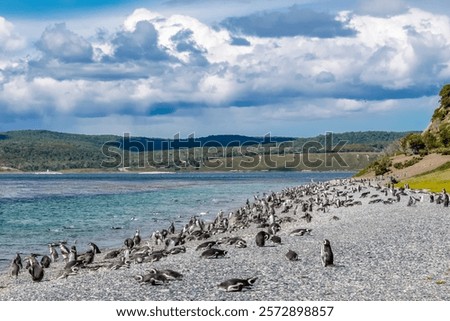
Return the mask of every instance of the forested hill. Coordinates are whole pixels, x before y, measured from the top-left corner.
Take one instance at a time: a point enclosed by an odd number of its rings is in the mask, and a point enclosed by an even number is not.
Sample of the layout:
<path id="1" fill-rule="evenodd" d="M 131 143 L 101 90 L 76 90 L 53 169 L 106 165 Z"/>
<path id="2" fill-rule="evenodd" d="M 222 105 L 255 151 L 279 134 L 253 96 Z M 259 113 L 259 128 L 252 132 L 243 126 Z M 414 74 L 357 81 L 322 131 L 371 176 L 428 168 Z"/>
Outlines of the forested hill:
<path id="1" fill-rule="evenodd" d="M 217 147 L 227 147 L 271 143 L 272 145 L 283 142 L 292 141 L 292 146 L 301 147 L 306 141 L 316 141 L 324 145 L 325 135 L 307 138 L 279 137 L 253 137 L 238 135 L 216 135 L 189 139 L 184 137 L 178 140 L 158 138 L 134 137 L 124 137 L 112 135 L 88 135 L 61 133 L 42 130 L 25 130 L 23 131 L 0 132 L 0 167 L 8 167 L 26 171 L 74 169 L 92 168 L 96 169 L 101 168 L 101 163 L 105 160 L 105 156 L 102 152 L 102 148 L 106 145 L 134 152 L 151 151 L 157 151 L 167 149 L 216 146 Z M 341 151 L 354 151 L 375 152 L 379 151 L 393 141 L 405 136 L 407 132 L 353 132 L 333 134 L 333 145 L 342 139 L 348 142 Z"/>

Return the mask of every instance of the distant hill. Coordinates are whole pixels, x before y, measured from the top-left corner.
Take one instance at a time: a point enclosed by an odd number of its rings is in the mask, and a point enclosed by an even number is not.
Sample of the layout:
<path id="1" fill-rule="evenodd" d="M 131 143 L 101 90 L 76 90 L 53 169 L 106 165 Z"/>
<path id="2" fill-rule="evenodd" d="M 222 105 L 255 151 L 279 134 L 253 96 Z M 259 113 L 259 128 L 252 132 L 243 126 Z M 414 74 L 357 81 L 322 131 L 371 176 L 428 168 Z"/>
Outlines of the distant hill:
<path id="1" fill-rule="evenodd" d="M 139 137 L 124 137 L 113 135 L 89 135 L 62 133 L 43 130 L 20 130 L 0 133 L 0 167 L 29 171 L 81 169 L 102 169 L 101 165 L 106 156 L 101 150 L 111 149 L 119 151 L 129 151 L 132 155 L 144 152 L 157 153 L 166 153 L 170 150 L 181 148 L 206 147 L 214 147 L 225 149 L 225 155 L 229 156 L 231 147 L 252 145 L 267 146 L 273 146 L 278 143 L 289 142 L 285 145 L 290 147 L 289 152 L 295 152 L 301 149 L 306 142 L 314 141 L 325 145 L 325 135 L 307 138 L 281 137 L 263 137 L 236 135 L 214 135 L 205 137 L 172 139 Z M 353 132 L 333 134 L 333 145 L 342 140 L 348 142 L 340 152 L 350 151 L 355 152 L 377 152 L 393 141 L 409 133 L 385 132 Z"/>

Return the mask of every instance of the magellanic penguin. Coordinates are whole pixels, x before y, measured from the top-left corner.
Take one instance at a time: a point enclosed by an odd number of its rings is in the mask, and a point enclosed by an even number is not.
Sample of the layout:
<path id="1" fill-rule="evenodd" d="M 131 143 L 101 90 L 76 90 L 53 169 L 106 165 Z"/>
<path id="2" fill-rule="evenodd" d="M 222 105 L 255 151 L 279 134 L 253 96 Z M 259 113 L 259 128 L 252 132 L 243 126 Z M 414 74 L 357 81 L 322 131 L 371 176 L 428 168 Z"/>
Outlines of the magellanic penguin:
<path id="1" fill-rule="evenodd" d="M 41 259 L 40 263 L 43 268 L 49 268 L 51 263 L 51 260 L 49 256 L 45 255 L 41 258 Z"/>
<path id="2" fill-rule="evenodd" d="M 272 235 L 270 239 L 273 243 L 280 244 L 282 244 L 281 237 L 280 237 L 276 235 Z"/>
<path id="3" fill-rule="evenodd" d="M 11 263 L 11 276 L 17 278 L 19 273 L 20 269 L 22 269 L 22 261 L 20 256 L 18 252 Z"/>
<path id="4" fill-rule="evenodd" d="M 28 269 L 33 281 L 38 282 L 42 281 L 42 280 L 44 276 L 44 270 L 40 264 L 37 261 L 35 257 L 36 256 L 32 256 L 28 258 L 30 267 Z"/>
<path id="5" fill-rule="evenodd" d="M 61 242 L 59 245 L 61 253 L 61 255 L 62 255 L 65 262 L 67 262 L 69 257 L 70 251 L 65 244 L 65 242 Z"/>
<path id="6" fill-rule="evenodd" d="M 49 249 L 49 253 L 52 261 L 53 263 L 57 261 L 59 256 L 56 250 L 53 245 L 54 244 L 48 244 Z"/>
<path id="7" fill-rule="evenodd" d="M 209 249 L 204 251 L 201 255 L 202 258 L 207 258 L 212 259 L 210 258 L 226 257 L 224 256 L 228 253 L 226 252 L 228 251 L 215 248 L 211 248 Z"/>
<path id="8" fill-rule="evenodd" d="M 322 262 L 324 267 L 333 265 L 333 254 L 329 240 L 325 239 L 323 242 L 321 249 L 321 256 Z"/>
<path id="9" fill-rule="evenodd" d="M 101 254 L 101 252 L 99 248 L 95 243 L 91 242 L 89 242 L 88 245 L 94 252 L 96 254 Z"/>
<path id="10" fill-rule="evenodd" d="M 264 247 L 266 241 L 270 238 L 270 234 L 264 231 L 261 231 L 257 233 L 255 238 L 256 244 L 259 247 Z"/>
<path id="11" fill-rule="evenodd" d="M 257 279 L 257 277 L 253 277 L 251 278 L 245 279 L 233 278 L 222 282 L 218 285 L 219 289 L 223 290 L 227 292 L 235 292 L 242 291 L 243 288 L 245 288 L 253 286 Z"/>
<path id="12" fill-rule="evenodd" d="M 128 249 L 132 249 L 133 248 L 135 244 L 133 240 L 134 239 L 128 238 L 126 240 L 125 238 L 124 244 Z"/>
<path id="13" fill-rule="evenodd" d="M 306 234 L 310 234 L 312 230 L 308 228 L 297 228 L 299 229 L 295 229 L 288 234 L 291 236 L 302 236 Z"/>
<path id="14" fill-rule="evenodd" d="M 288 260 L 291 261 L 297 261 L 298 259 L 298 255 L 295 251 L 289 250 L 285 255 Z"/>
<path id="15" fill-rule="evenodd" d="M 203 249 L 209 249 L 213 246 L 217 244 L 217 241 L 207 241 L 202 243 L 197 246 L 196 251 Z"/>
<path id="16" fill-rule="evenodd" d="M 179 280 L 183 278 L 183 275 L 180 273 L 176 271 L 168 269 L 160 270 L 158 270 L 153 268 L 148 271 L 151 273 L 156 274 L 160 274 L 164 276 L 167 280 Z"/>
<path id="17" fill-rule="evenodd" d="M 140 230 L 138 229 L 137 229 L 133 238 L 133 241 L 135 246 L 139 246 L 141 242 Z"/>

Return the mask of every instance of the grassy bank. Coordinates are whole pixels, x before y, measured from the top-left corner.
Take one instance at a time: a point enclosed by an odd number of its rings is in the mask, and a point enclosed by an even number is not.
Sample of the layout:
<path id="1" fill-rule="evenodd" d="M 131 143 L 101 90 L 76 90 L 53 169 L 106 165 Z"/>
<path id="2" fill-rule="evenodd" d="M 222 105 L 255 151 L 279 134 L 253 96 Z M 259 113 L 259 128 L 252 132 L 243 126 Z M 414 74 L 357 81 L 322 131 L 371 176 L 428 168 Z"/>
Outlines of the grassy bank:
<path id="1" fill-rule="evenodd" d="M 400 182 L 397 186 L 402 186 L 405 184 L 409 184 L 410 188 L 417 189 L 425 189 L 429 190 L 433 192 L 441 192 L 444 187 L 449 191 L 450 185 L 450 162 L 448 162 L 443 165 L 433 170 L 416 176 L 406 180 Z"/>

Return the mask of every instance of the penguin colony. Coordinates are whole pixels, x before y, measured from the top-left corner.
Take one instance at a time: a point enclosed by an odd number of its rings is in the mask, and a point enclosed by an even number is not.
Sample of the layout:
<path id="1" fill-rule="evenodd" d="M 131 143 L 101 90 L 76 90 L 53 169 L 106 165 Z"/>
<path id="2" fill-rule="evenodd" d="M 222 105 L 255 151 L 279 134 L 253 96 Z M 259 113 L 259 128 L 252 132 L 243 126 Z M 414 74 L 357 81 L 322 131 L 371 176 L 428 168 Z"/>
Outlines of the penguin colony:
<path id="1" fill-rule="evenodd" d="M 171 255 L 179 255 L 185 253 L 191 242 L 201 241 L 194 249 L 200 260 L 220 260 L 226 258 L 229 252 L 225 248 L 231 246 L 242 250 L 252 245 L 255 249 L 282 244 L 282 240 L 278 233 L 283 230 L 284 222 L 298 222 L 299 227 L 285 233 L 289 238 L 308 237 L 313 230 L 305 226 L 313 220 L 314 215 L 330 212 L 331 208 L 363 205 L 360 199 L 369 198 L 369 204 L 381 203 L 387 205 L 398 202 L 404 197 L 408 200 L 406 206 L 414 206 L 425 201 L 424 196 L 417 197 L 416 192 L 405 188 L 394 188 L 393 184 L 386 187 L 374 185 L 368 180 L 357 181 L 350 179 L 331 182 L 316 183 L 285 189 L 278 193 L 265 194 L 261 197 L 255 195 L 253 202 L 248 201 L 242 207 L 226 216 L 221 210 L 212 222 L 206 222 L 195 216 L 178 231 L 172 221 L 167 229 L 154 231 L 148 240 L 143 239 L 139 229 L 133 235 L 123 241 L 123 248 L 109 251 L 100 261 L 95 260 L 96 255 L 102 253 L 98 246 L 91 242 L 87 244 L 87 250 L 80 254 L 75 244 L 69 246 L 66 241 L 57 242 L 48 244 L 48 254 L 31 253 L 23 259 L 18 252 L 11 261 L 10 274 L 12 278 L 18 278 L 22 270 L 27 270 L 32 282 L 39 282 L 45 279 L 45 270 L 60 259 L 64 262 L 62 270 L 59 272 L 58 279 L 76 276 L 86 270 L 95 271 L 101 269 L 117 270 L 129 268 L 131 264 L 151 263 L 162 260 Z M 183 281 L 183 275 L 175 270 L 168 269 L 160 270 L 152 268 L 144 273 L 132 276 L 138 285 L 165 285 L 174 281 Z M 252 289 L 258 279 L 255 275 L 249 276 L 237 275 L 229 279 L 217 280 L 217 289 L 229 292 L 237 292 Z M 335 266 L 331 240 L 325 239 L 317 247 L 317 263 L 326 268 Z M 444 188 L 441 193 L 428 193 L 429 202 L 445 207 L 449 207 L 449 196 Z M 251 245 L 245 239 L 232 235 L 238 230 L 248 228 L 251 224 L 258 228 Z M 289 249 L 287 253 L 281 253 L 287 261 L 293 262 L 308 258 L 301 258 L 294 249 Z M 330 219 L 339 220 L 336 215 Z M 255 266 L 254 275 L 258 272 Z"/>

